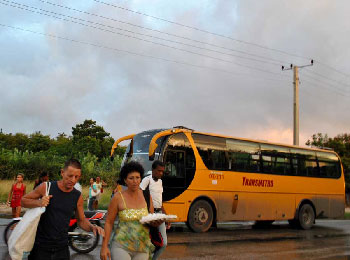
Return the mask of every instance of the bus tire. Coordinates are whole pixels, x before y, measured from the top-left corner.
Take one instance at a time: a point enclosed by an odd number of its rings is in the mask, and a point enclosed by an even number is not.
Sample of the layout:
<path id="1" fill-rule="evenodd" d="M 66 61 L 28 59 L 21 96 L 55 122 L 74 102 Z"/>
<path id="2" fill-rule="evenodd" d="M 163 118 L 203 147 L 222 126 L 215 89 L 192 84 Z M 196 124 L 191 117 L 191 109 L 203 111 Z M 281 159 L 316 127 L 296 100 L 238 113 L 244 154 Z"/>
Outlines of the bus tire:
<path id="1" fill-rule="evenodd" d="M 313 207 L 309 204 L 307 203 L 302 205 L 298 213 L 298 223 L 301 229 L 307 230 L 311 228 L 313 226 L 315 219 L 315 213 Z"/>
<path id="2" fill-rule="evenodd" d="M 194 202 L 189 211 L 188 220 L 187 224 L 191 230 L 197 233 L 205 232 L 209 230 L 209 229 L 212 225 L 213 221 L 213 210 L 211 205 L 207 201 L 203 200 L 199 200 L 195 202 Z"/>

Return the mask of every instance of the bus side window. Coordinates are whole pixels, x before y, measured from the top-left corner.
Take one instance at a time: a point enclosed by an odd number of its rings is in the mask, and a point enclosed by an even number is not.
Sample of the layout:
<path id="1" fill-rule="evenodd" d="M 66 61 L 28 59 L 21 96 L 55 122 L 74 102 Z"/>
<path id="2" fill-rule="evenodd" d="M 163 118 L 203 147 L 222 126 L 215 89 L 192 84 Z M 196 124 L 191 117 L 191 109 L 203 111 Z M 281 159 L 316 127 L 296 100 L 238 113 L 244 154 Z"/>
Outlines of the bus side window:
<path id="1" fill-rule="evenodd" d="M 338 178 L 341 176 L 340 165 L 339 159 L 334 154 L 330 153 L 321 152 L 317 152 L 318 166 L 319 164 L 320 173 L 320 177 L 327 178 Z"/>

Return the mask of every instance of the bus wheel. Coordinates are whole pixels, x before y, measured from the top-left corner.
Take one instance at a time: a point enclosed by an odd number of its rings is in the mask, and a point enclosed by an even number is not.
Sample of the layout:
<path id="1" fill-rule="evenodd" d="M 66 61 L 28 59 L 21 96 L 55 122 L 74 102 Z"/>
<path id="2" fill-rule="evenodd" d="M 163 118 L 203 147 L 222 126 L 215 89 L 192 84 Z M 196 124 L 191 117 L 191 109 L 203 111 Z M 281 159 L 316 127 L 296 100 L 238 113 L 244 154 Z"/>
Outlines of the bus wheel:
<path id="1" fill-rule="evenodd" d="M 309 204 L 303 204 L 299 211 L 298 215 L 298 219 L 299 225 L 302 229 L 306 230 L 311 228 L 313 226 L 315 219 L 315 213 L 312 206 Z"/>
<path id="2" fill-rule="evenodd" d="M 207 201 L 203 200 L 199 200 L 194 203 L 191 207 L 189 211 L 188 221 L 188 225 L 192 231 L 199 233 L 208 231 L 212 224 L 213 220 L 213 211 L 211 206 Z"/>

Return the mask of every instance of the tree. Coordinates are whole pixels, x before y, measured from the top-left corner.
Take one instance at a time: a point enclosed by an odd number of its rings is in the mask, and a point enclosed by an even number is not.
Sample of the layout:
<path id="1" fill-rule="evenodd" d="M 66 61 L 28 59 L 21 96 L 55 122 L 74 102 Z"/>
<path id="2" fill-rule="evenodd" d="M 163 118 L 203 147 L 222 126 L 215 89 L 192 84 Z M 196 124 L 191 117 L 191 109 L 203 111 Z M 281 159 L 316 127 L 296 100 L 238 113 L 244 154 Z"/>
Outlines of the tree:
<path id="1" fill-rule="evenodd" d="M 312 140 L 308 140 L 305 145 L 312 146 L 310 145 L 315 146 L 321 148 L 327 147 L 328 148 L 332 148 L 340 157 L 343 165 L 346 184 L 346 188 L 350 189 L 350 134 L 339 134 L 335 137 L 333 138 L 329 138 L 327 134 L 323 135 L 322 133 L 312 134 Z"/>
<path id="2" fill-rule="evenodd" d="M 110 135 L 110 133 L 107 133 L 102 126 L 100 126 L 96 125 L 96 121 L 86 119 L 83 123 L 84 124 L 77 124 L 76 127 L 72 127 L 72 131 L 73 139 L 80 139 L 86 137 L 91 137 L 101 141 L 106 137 Z"/>
<path id="3" fill-rule="evenodd" d="M 67 136 L 65 133 L 59 133 L 56 139 L 52 140 L 52 143 L 50 148 L 50 152 L 51 152 L 54 154 L 62 156 L 72 157 L 73 153 L 72 154 L 73 148 L 72 138 Z"/>
<path id="4" fill-rule="evenodd" d="M 85 120 L 82 124 L 78 124 L 74 127 L 72 127 L 73 143 L 74 148 L 73 154 L 78 155 L 76 154 L 82 153 L 84 154 L 89 153 L 96 156 L 101 160 L 104 157 L 108 157 L 109 153 L 114 141 L 114 139 L 110 137 L 110 133 L 107 133 L 102 126 L 96 125 L 96 121 L 90 120 Z"/>
<path id="5" fill-rule="evenodd" d="M 306 145 L 310 146 L 323 147 L 328 143 L 329 139 L 327 134 L 323 135 L 322 133 L 312 134 L 312 140 L 308 140 L 306 143 Z"/>
<path id="6" fill-rule="evenodd" d="M 51 140 L 49 135 L 44 135 L 39 131 L 30 135 L 29 140 L 29 142 L 27 146 L 27 150 L 36 153 L 36 152 L 45 151 L 49 149 L 51 145 Z"/>

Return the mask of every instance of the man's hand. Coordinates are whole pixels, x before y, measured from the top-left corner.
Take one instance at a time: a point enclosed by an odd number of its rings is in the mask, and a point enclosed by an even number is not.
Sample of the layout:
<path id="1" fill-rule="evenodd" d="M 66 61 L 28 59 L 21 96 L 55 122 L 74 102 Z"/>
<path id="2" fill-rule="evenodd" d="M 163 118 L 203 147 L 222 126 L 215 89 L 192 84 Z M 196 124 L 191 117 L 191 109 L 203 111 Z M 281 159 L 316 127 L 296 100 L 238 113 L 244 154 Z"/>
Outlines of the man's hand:
<path id="1" fill-rule="evenodd" d="M 149 225 L 153 227 L 158 227 L 160 225 L 165 221 L 163 220 L 156 220 L 149 222 Z"/>
<path id="2" fill-rule="evenodd" d="M 43 196 L 40 201 L 40 207 L 48 207 L 46 206 L 50 203 L 49 202 L 53 195 L 48 195 L 50 196 Z"/>
<path id="3" fill-rule="evenodd" d="M 104 237 L 105 233 L 104 234 L 104 229 L 94 224 L 91 225 L 91 231 L 94 233 L 95 237 L 97 233 L 103 237 Z"/>

